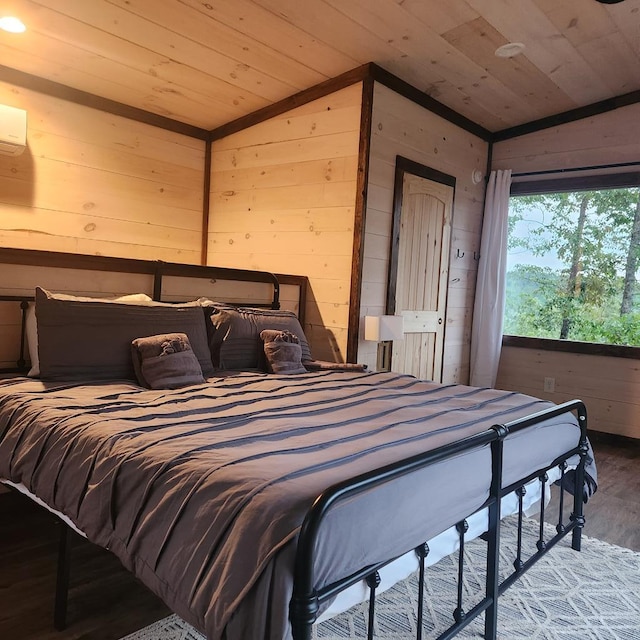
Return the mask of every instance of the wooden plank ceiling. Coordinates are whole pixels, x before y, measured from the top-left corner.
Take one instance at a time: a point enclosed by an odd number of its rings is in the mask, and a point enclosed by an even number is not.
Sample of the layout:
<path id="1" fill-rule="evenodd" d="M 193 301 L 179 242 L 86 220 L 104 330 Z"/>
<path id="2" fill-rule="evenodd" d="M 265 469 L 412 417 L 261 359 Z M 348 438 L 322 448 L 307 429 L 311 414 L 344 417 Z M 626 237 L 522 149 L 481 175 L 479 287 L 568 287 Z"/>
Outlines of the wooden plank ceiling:
<path id="1" fill-rule="evenodd" d="M 627 0 L 610 6 L 591 0 L 9 0 L 2 3 L 1 13 L 18 15 L 28 27 L 21 36 L 0 31 L 0 64 L 206 129 L 212 129 L 370 61 L 376 63 L 489 130 L 496 131 L 640 89 L 640 0 Z M 509 42 L 522 42 L 525 52 L 512 60 L 495 57 L 494 49 Z"/>

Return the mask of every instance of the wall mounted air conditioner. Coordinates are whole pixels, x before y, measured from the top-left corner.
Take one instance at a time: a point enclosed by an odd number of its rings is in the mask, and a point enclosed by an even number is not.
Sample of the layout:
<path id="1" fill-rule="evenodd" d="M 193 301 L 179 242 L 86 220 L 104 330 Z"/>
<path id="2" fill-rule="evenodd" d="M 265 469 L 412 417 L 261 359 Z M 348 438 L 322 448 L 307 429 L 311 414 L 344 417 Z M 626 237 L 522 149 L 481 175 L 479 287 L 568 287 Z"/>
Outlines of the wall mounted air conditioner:
<path id="1" fill-rule="evenodd" d="M 27 113 L 25 110 L 0 104 L 0 154 L 15 156 L 20 154 L 26 149 Z"/>

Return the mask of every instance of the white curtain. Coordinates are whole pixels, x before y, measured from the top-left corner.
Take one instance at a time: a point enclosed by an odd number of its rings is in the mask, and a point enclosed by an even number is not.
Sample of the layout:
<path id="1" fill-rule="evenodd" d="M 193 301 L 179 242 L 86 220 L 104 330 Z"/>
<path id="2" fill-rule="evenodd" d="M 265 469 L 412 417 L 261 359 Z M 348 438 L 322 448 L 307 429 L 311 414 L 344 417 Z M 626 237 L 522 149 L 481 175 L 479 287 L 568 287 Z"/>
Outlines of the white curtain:
<path id="1" fill-rule="evenodd" d="M 511 181 L 511 170 L 491 171 L 487 187 L 476 288 L 471 341 L 470 374 L 470 385 L 480 387 L 495 387 L 501 349 L 505 295 L 506 262 L 507 248 L 509 196 Z"/>

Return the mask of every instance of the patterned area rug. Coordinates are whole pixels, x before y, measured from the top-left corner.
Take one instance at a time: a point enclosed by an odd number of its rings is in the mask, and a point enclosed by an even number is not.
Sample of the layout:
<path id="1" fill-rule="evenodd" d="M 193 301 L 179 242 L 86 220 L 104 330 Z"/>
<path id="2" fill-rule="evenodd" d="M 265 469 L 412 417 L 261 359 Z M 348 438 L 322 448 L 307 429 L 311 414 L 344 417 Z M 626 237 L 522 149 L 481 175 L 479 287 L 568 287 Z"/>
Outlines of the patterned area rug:
<path id="1" fill-rule="evenodd" d="M 570 540 L 566 538 L 514 584 L 500 599 L 499 614 L 499 638 L 503 640 L 521 639 L 542 640 L 640 640 L 640 554 L 583 536 L 582 552 L 577 553 L 570 549 Z M 416 635 L 417 579 L 414 575 L 376 598 L 376 640 L 408 640 Z M 456 595 L 457 553 L 427 568 L 424 638 L 435 638 L 451 624 Z M 366 637 L 367 607 L 360 605 L 314 628 L 314 638 L 321 640 L 348 640 Z M 465 609 L 469 610 L 483 595 L 486 544 L 478 540 L 465 545 Z M 121 640 L 206 640 L 203 636 L 176 616 L 171 616 Z M 510 518 L 503 527 L 501 560 L 503 567 L 510 567 L 513 559 L 516 519 Z M 466 639 L 482 637 L 484 616 L 480 616 L 457 637 Z M 538 524 L 528 519 L 525 523 L 525 549 L 534 549 Z M 548 527 L 548 538 L 555 533 Z"/>

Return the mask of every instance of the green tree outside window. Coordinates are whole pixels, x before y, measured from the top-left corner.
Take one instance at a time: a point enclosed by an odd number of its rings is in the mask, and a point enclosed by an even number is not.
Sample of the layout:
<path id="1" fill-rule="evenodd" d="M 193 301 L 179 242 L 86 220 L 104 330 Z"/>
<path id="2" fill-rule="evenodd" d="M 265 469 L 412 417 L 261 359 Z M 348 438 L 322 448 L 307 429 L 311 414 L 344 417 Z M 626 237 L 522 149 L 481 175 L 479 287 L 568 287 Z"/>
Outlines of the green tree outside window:
<path id="1" fill-rule="evenodd" d="M 640 267 L 640 187 L 554 193 L 511 197 L 510 201 L 507 287 L 504 334 L 570 340 L 619 345 L 640 346 L 640 288 L 637 277 Z"/>

